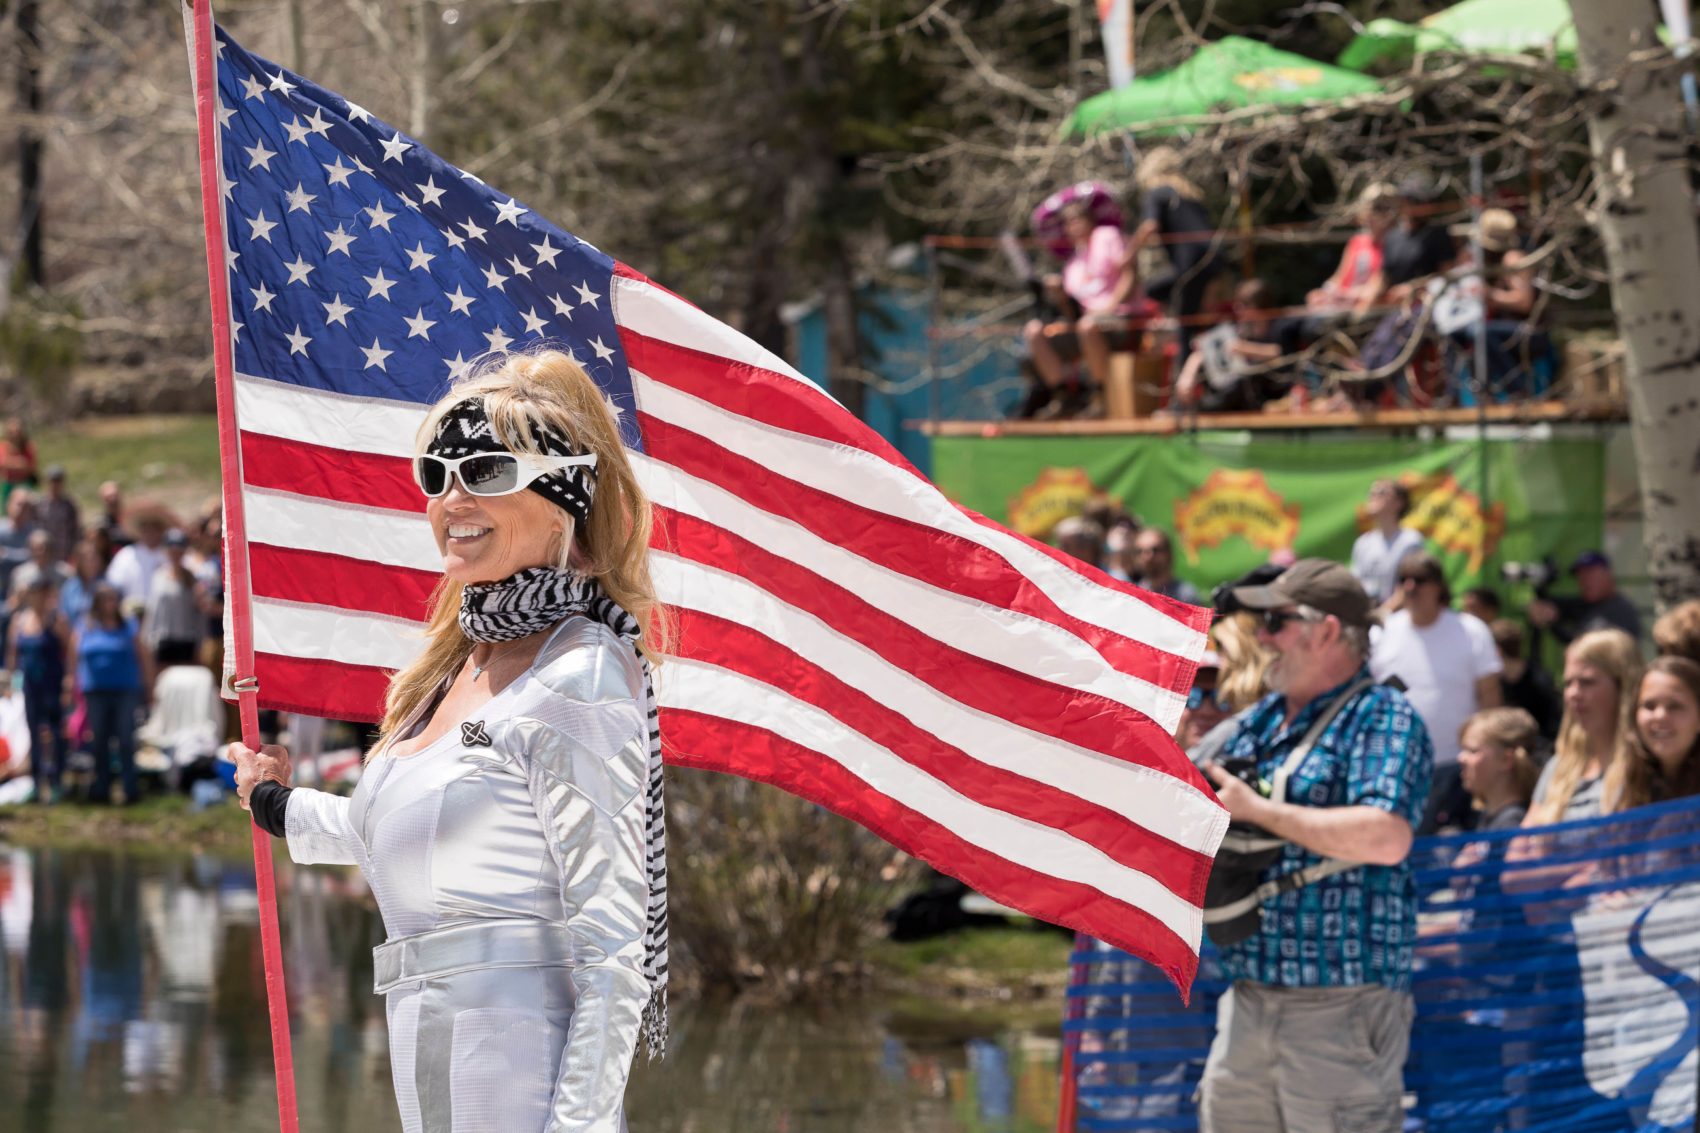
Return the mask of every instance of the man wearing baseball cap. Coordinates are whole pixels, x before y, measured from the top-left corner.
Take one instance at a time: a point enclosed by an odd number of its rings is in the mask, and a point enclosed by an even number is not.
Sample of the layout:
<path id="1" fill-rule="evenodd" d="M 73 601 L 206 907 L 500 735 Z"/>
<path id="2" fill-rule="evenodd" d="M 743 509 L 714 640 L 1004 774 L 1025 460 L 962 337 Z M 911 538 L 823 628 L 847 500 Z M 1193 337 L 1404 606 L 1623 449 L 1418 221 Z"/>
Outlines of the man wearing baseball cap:
<path id="1" fill-rule="evenodd" d="M 1581 634 L 1599 629 L 1618 628 L 1639 641 L 1641 634 L 1640 615 L 1632 602 L 1618 591 L 1610 559 L 1600 550 L 1587 550 L 1576 557 L 1569 571 L 1577 583 L 1579 593 L 1576 597 L 1536 598 L 1528 607 L 1529 620 L 1536 626 L 1549 629 L 1559 641 L 1567 645 Z"/>
<path id="2" fill-rule="evenodd" d="M 1417 897 L 1407 856 L 1430 789 L 1432 746 L 1424 725 L 1401 692 L 1373 682 L 1367 666 L 1370 627 L 1378 621 L 1371 598 L 1344 565 L 1303 558 L 1267 584 L 1234 588 L 1233 599 L 1264 619 L 1259 638 L 1276 656 L 1268 675 L 1273 691 L 1250 709 L 1208 774 L 1237 825 L 1254 827 L 1287 843 L 1258 877 L 1259 916 L 1247 921 L 1239 939 L 1220 947 L 1233 987 L 1220 999 L 1216 1034 L 1202 1082 L 1202 1133 L 1250 1133 L 1349 1128 L 1396 1130 L 1401 1126 L 1402 1075 L 1413 1011 L 1410 987 Z"/>

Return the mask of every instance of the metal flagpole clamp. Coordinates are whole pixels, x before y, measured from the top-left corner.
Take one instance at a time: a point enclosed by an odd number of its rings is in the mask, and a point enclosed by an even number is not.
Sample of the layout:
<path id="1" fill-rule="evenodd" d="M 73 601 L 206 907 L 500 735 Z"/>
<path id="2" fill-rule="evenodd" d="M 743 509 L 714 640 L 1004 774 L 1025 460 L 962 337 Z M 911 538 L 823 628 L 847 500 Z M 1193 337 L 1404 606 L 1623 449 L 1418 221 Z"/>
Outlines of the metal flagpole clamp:
<path id="1" fill-rule="evenodd" d="M 258 693 L 259 683 L 257 676 L 247 676 L 232 679 L 230 683 L 231 689 L 238 694 Z"/>

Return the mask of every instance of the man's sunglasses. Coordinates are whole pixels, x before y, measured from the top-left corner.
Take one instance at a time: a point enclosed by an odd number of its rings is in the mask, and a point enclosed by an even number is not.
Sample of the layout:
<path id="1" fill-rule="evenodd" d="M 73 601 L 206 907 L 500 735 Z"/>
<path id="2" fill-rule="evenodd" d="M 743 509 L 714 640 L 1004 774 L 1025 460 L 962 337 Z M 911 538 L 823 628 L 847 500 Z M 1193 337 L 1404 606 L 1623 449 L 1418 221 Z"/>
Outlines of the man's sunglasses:
<path id="1" fill-rule="evenodd" d="M 1309 620 L 1301 612 L 1294 610 L 1264 610 L 1262 616 L 1263 629 L 1272 636 L 1277 635 L 1291 622 L 1301 622 Z"/>
<path id="2" fill-rule="evenodd" d="M 1399 575 L 1397 580 L 1400 585 L 1411 583 L 1421 584 L 1430 583 L 1438 583 L 1441 579 L 1429 574 L 1423 573 L 1421 574 L 1405 574 Z"/>
<path id="3" fill-rule="evenodd" d="M 508 495 L 521 491 L 542 476 L 570 467 L 596 467 L 597 459 L 595 453 L 566 457 L 519 455 L 508 453 L 479 453 L 456 458 L 446 458 L 430 455 L 418 456 L 414 462 L 415 479 L 426 497 L 437 498 L 446 493 L 453 478 L 458 477 L 465 491 L 470 495 L 488 497 Z"/>

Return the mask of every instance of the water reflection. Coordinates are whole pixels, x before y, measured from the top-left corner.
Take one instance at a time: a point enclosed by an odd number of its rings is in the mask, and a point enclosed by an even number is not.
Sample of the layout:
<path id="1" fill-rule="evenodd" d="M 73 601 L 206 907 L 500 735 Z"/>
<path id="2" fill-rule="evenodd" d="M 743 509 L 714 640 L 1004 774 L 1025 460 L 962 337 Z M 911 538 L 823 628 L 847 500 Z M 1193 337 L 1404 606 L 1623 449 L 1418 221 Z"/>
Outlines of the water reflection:
<path id="1" fill-rule="evenodd" d="M 0 1133 L 263 1131 L 277 1128 L 252 869 L 214 857 L 0 848 Z M 639 1065 L 628 1097 L 632 1133 L 1034 1133 L 1054 1127 L 1057 1051 L 1055 1032 L 1035 1033 L 997 1022 L 951 1023 L 930 1010 L 859 1001 L 786 1008 L 675 1003 L 673 1040 L 666 1064 Z M 357 875 L 284 867 L 279 874 L 302 1130 L 397 1129 L 381 1000 L 371 994 L 371 949 L 383 932 Z"/>

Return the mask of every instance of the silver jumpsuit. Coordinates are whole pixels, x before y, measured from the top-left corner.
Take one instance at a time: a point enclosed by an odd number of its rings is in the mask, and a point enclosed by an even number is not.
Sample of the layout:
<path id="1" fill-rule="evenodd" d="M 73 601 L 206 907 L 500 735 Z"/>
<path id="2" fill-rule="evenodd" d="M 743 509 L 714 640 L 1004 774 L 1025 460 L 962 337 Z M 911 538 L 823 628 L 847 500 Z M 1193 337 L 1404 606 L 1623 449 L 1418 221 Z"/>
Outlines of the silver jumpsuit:
<path id="1" fill-rule="evenodd" d="M 623 1095 L 649 990 L 643 969 L 648 882 L 645 866 L 647 743 L 642 670 L 631 648 L 600 622 L 571 616 L 551 633 L 528 672 L 436 742 L 407 757 L 375 753 L 351 799 L 299 788 L 289 796 L 285 822 L 289 852 L 296 863 L 358 864 L 376 896 L 389 938 L 375 953 L 375 989 L 386 996 L 394 1083 L 405 1133 L 617 1133 L 624 1129 Z M 417 734 L 420 712 L 397 733 Z"/>

